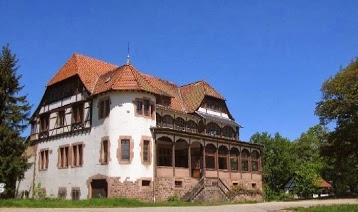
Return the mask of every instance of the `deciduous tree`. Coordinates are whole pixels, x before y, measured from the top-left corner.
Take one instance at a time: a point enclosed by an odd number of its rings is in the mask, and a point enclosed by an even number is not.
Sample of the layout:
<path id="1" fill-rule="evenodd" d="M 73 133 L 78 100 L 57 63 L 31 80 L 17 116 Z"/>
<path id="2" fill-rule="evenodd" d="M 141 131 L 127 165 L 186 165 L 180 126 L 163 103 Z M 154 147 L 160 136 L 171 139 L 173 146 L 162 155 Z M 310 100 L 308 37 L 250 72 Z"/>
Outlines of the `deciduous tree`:
<path id="1" fill-rule="evenodd" d="M 321 123 L 326 125 L 332 123 L 336 128 L 328 135 L 327 143 L 323 146 L 322 151 L 323 155 L 330 158 L 329 161 L 334 168 L 333 179 L 335 188 L 338 193 L 344 193 L 347 191 L 358 192 L 358 177 L 356 177 L 358 172 L 358 111 L 358 58 L 345 68 L 341 70 L 333 77 L 324 82 L 321 89 L 322 93 L 322 100 L 317 103 L 315 112 L 320 118 Z"/>

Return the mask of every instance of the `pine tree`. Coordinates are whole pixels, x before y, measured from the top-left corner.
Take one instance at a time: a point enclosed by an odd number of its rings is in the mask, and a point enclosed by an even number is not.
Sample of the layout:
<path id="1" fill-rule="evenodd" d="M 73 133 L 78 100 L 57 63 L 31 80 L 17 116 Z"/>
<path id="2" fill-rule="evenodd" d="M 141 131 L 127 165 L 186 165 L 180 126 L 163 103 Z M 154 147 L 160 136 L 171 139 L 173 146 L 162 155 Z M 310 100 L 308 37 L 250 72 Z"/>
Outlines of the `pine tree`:
<path id="1" fill-rule="evenodd" d="M 27 146 L 24 139 L 21 134 L 27 126 L 29 118 L 30 106 L 26 98 L 26 95 L 20 95 L 19 92 L 24 88 L 20 84 L 21 75 L 16 74 L 17 68 L 18 70 L 16 55 L 12 55 L 8 45 L 4 45 L 0 57 L 0 182 L 5 183 L 5 191 L 0 197 L 10 198 L 15 196 L 16 181 L 23 179 L 25 171 L 30 167 L 27 162 L 27 158 L 24 154 Z"/>

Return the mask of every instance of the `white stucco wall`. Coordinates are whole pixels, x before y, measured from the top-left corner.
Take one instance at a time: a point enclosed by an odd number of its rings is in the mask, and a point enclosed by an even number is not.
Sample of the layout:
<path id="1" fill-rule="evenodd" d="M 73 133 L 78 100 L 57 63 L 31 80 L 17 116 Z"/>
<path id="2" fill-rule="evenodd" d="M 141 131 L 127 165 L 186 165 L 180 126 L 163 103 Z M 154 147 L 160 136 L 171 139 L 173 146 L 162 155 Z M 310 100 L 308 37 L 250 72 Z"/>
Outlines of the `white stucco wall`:
<path id="1" fill-rule="evenodd" d="M 155 125 L 155 119 L 149 119 L 135 115 L 135 106 L 132 102 L 137 98 L 148 98 L 155 103 L 155 97 L 150 94 L 139 92 L 111 92 L 94 98 L 92 106 L 92 126 L 90 131 L 73 133 L 57 137 L 38 143 L 37 150 L 37 156 L 41 150 L 47 148 L 52 151 L 49 155 L 49 162 L 48 169 L 44 171 L 39 171 L 38 162 L 39 156 L 35 162 L 36 166 L 35 184 L 41 183 L 41 187 L 46 188 L 46 194 L 50 197 L 57 197 L 59 187 L 66 187 L 67 191 L 67 198 L 71 199 L 71 187 L 80 187 L 81 199 L 87 198 L 88 193 L 87 180 L 93 176 L 99 174 L 111 177 L 119 177 L 121 181 L 128 180 L 135 181 L 141 178 L 153 178 L 153 157 L 151 165 L 142 165 L 140 154 L 141 150 L 140 142 L 143 136 L 152 137 L 150 127 Z M 60 145 L 72 144 L 79 142 L 83 142 L 84 146 L 83 151 L 83 163 L 82 167 L 73 167 L 62 169 L 57 168 L 58 158 L 58 149 Z M 134 141 L 134 157 L 130 164 L 119 164 L 117 157 L 118 140 L 120 136 L 130 136 Z M 108 136 L 110 144 L 110 160 L 107 166 L 99 164 L 101 143 L 102 138 Z M 110 109 L 110 116 L 103 119 L 98 119 L 98 101 L 109 96 L 111 100 Z M 32 176 L 33 172 L 30 169 L 26 174 L 25 180 L 21 182 L 20 190 L 27 188 L 32 185 Z M 150 142 L 153 144 L 153 138 Z M 54 122 L 49 125 L 53 126 Z"/>

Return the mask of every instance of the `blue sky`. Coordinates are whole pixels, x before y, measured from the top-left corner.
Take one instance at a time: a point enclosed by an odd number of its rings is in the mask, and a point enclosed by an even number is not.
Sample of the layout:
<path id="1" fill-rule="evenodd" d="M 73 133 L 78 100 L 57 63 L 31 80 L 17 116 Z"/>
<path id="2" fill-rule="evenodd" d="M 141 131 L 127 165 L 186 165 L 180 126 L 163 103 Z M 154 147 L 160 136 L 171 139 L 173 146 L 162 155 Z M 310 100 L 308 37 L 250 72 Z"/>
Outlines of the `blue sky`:
<path id="1" fill-rule="evenodd" d="M 18 73 L 23 75 L 21 83 L 25 85 L 24 92 L 28 94 L 28 99 L 35 110 L 44 92 L 46 84 L 69 58 L 75 52 L 120 65 L 125 63 L 127 52 L 127 42 L 130 42 L 131 62 L 138 70 L 182 85 L 204 79 L 226 97 L 228 106 L 236 121 L 245 127 L 241 130 L 241 140 L 248 140 L 253 133 L 266 131 L 272 134 L 276 132 L 292 140 L 297 138 L 310 127 L 318 123 L 318 117 L 314 116 L 315 103 L 321 99 L 320 87 L 324 81 L 348 64 L 358 55 L 358 1 L 339 0 L 311 1 L 302 0 L 296 1 L 281 0 L 259 1 L 221 1 L 217 0 L 205 1 L 163 1 L 38 1 L 0 0 L 1 22 L 0 45 L 8 44 L 19 60 L 20 67 Z"/>

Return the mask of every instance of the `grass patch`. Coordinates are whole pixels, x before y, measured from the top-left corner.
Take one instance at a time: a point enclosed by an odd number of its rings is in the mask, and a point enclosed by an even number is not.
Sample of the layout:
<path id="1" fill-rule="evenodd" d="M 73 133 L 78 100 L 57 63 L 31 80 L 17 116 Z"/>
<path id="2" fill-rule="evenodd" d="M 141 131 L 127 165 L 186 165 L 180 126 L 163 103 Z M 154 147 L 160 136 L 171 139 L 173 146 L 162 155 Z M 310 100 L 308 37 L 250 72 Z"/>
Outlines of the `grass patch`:
<path id="1" fill-rule="evenodd" d="M 155 203 L 151 202 L 143 202 L 135 199 L 117 198 L 104 198 L 81 200 L 75 201 L 50 198 L 44 200 L 26 199 L 0 199 L 0 208 L 62 208 L 107 208 L 124 207 L 128 208 L 139 207 L 165 207 L 192 206 L 215 205 L 220 205 L 225 203 L 196 203 L 176 201 L 160 202 Z"/>
<path id="2" fill-rule="evenodd" d="M 305 212 L 354 212 L 358 211 L 358 204 L 351 205 L 347 204 L 344 204 L 342 205 L 321 206 L 314 206 L 307 208 L 301 207 L 295 208 L 291 208 L 287 209 L 290 211 Z"/>

